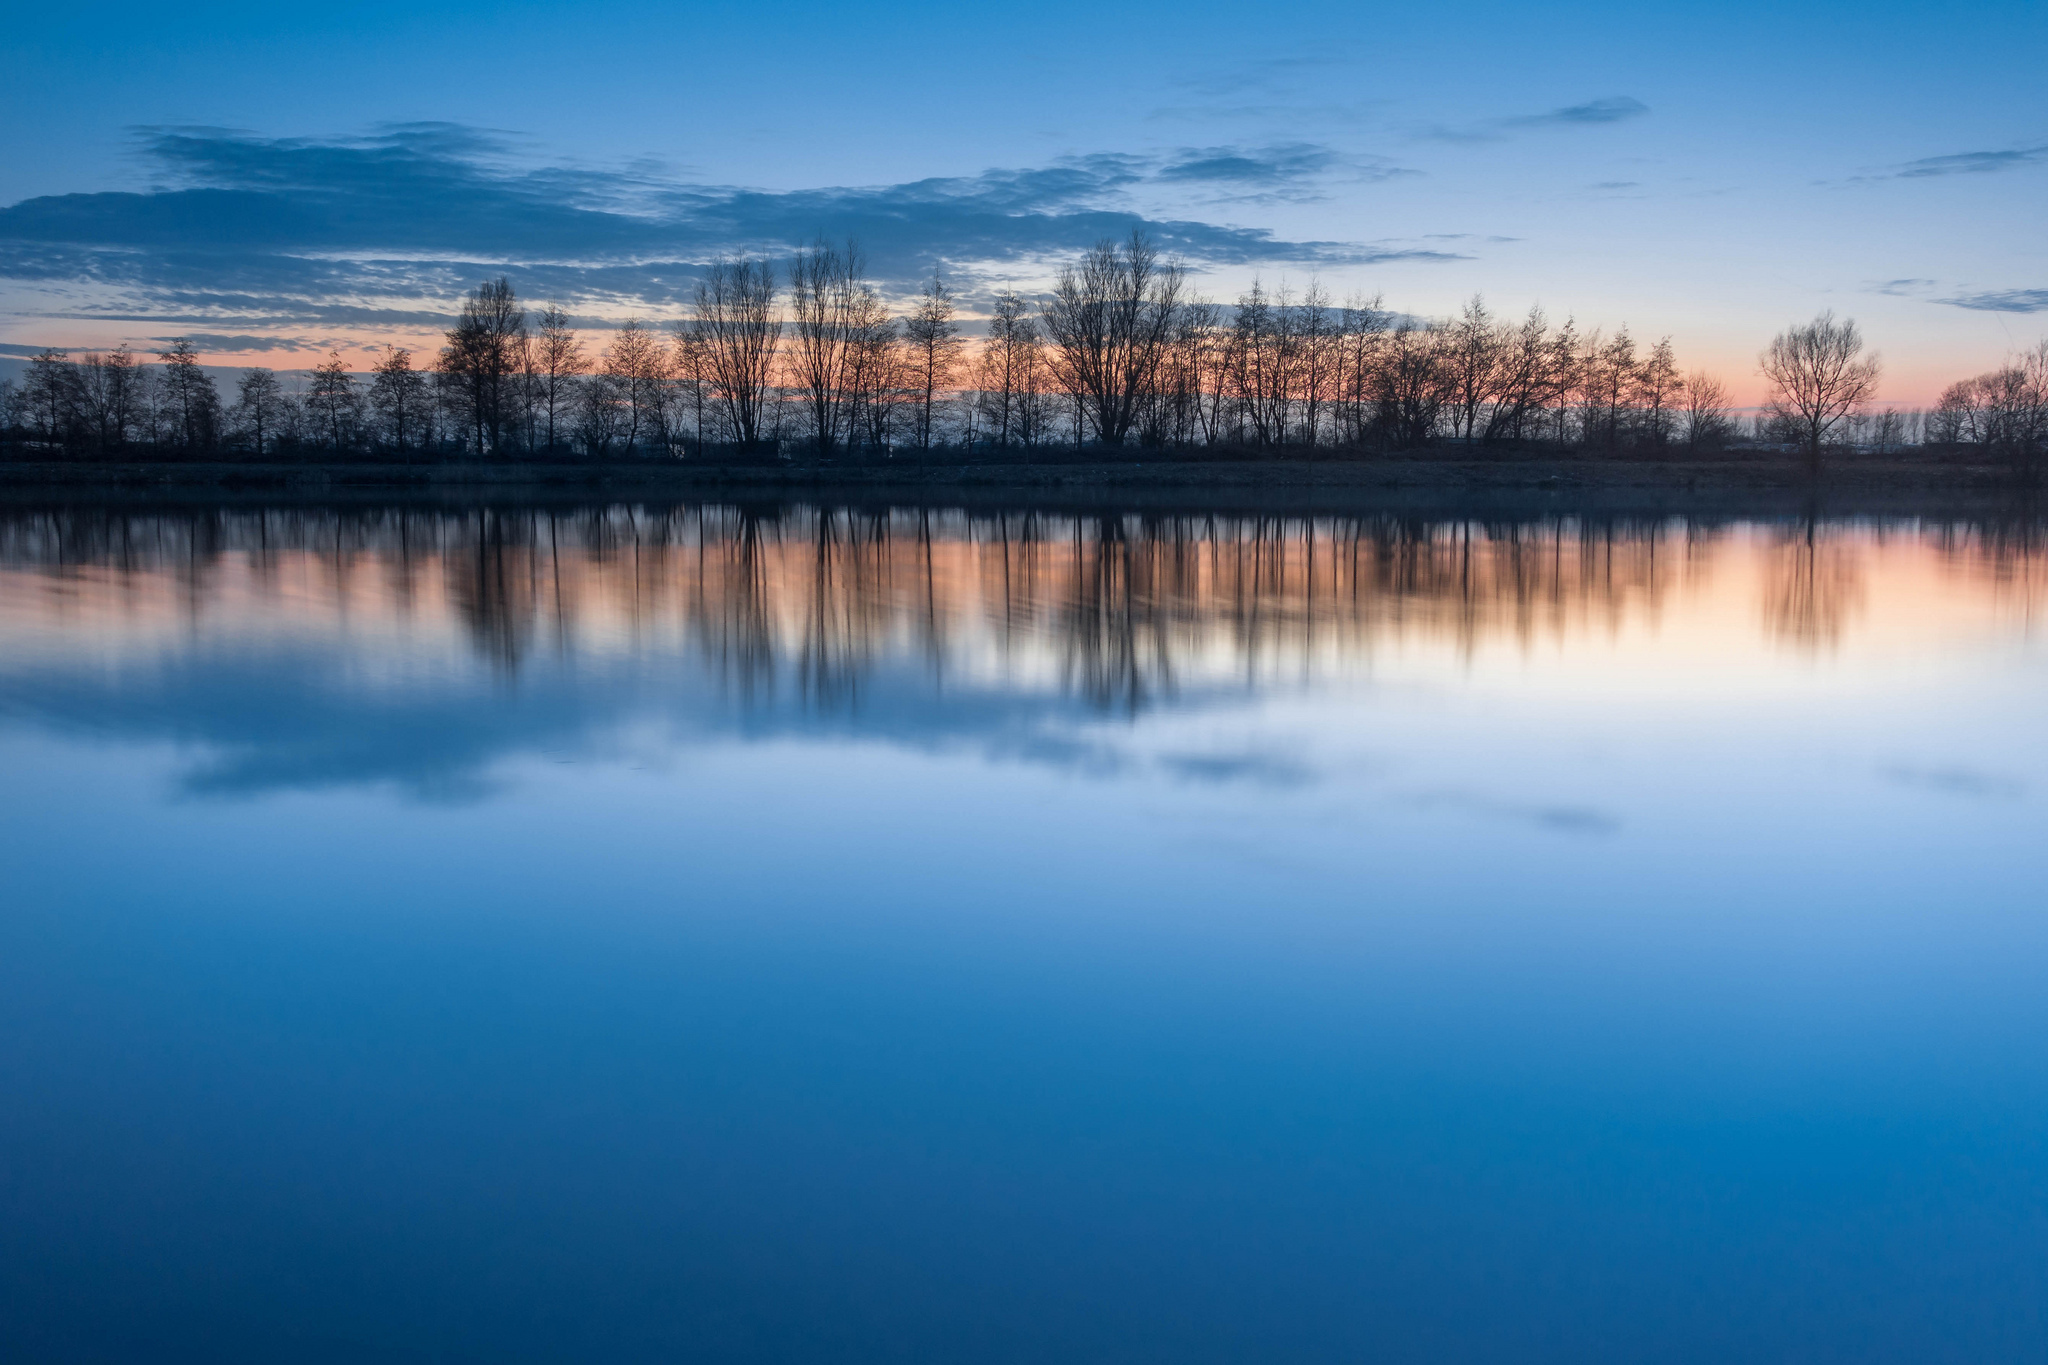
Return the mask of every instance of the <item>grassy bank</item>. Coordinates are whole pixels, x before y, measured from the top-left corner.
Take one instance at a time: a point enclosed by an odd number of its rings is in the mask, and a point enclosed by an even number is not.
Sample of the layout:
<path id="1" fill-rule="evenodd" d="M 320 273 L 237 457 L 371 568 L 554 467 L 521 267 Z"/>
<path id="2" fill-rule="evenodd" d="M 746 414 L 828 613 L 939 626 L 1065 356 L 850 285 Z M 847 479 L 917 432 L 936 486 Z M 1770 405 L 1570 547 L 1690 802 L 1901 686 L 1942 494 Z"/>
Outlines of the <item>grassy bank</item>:
<path id="1" fill-rule="evenodd" d="M 15 487 L 212 487 L 307 491 L 378 488 L 445 489 L 532 486 L 678 491 L 736 486 L 794 489 L 827 484 L 835 487 L 1206 490 L 1248 492 L 1282 489 L 1616 489 L 1671 490 L 1810 489 L 1817 484 L 1796 455 L 1761 452 L 1702 459 L 1651 460 L 1595 457 L 1402 455 L 1361 459 L 1227 461 L 1133 460 L 1031 464 L 959 463 L 814 464 L 797 461 L 777 465 L 636 461 L 628 463 L 455 463 L 424 465 L 208 462 L 28 462 L 0 464 L 0 485 Z M 1987 491 L 2016 486 L 2009 470 L 1914 454 L 1879 457 L 1847 455 L 1833 461 L 1817 481 L 1825 489 Z"/>

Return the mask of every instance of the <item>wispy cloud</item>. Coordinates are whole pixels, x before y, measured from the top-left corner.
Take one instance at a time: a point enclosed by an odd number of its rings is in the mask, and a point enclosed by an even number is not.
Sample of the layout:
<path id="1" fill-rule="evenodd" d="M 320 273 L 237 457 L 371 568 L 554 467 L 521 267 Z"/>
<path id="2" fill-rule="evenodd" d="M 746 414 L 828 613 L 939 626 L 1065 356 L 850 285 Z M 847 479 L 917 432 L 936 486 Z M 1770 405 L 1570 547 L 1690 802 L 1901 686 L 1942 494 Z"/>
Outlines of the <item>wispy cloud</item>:
<path id="1" fill-rule="evenodd" d="M 2048 144 L 2025 148 L 1961 153 L 1922 158 L 1897 165 L 1878 175 L 1858 177 L 1862 179 L 1916 179 L 1957 175 L 1994 173 L 2048 164 Z"/>
<path id="2" fill-rule="evenodd" d="M 1255 147 L 1223 146 L 1182 149 L 1162 159 L 1148 183 L 1202 191 L 1200 202 L 1233 204 L 1311 201 L 1327 197 L 1327 187 L 1337 183 L 1362 184 L 1421 174 L 1380 157 L 1346 155 L 1320 143 L 1292 142 Z"/>
<path id="3" fill-rule="evenodd" d="M 1429 124 L 1413 129 L 1413 135 L 1424 140 L 1458 143 L 1501 141 L 1516 132 L 1606 126 L 1635 119 L 1651 113 L 1649 106 L 1632 96 L 1614 95 L 1529 114 L 1504 116 L 1466 124 Z"/>
<path id="4" fill-rule="evenodd" d="M 346 349 L 354 343 L 340 340 L 318 341 L 300 337 L 240 334 L 224 334 L 192 331 L 181 334 L 149 337 L 149 341 L 167 344 L 182 337 L 201 351 L 212 353 L 324 352 L 335 349 Z"/>
<path id="5" fill-rule="evenodd" d="M 594 310 L 673 307 L 687 297 L 705 262 L 726 251 L 781 252 L 819 235 L 859 238 L 882 283 L 902 287 L 940 265 L 961 276 L 1021 268 L 1138 227 L 1197 266 L 1260 263 L 1346 264 L 1459 259 L 1455 254 L 1360 242 L 1284 239 L 1267 229 L 1145 213 L 1142 199 L 1308 195 L 1326 177 L 1382 178 L 1400 169 L 1308 142 L 1198 147 L 1162 154 L 1093 153 L 1030 166 L 887 185 L 776 190 L 697 183 L 644 165 L 613 170 L 531 164 L 505 135 L 449 124 L 403 124 L 352 138 L 273 138 L 214 128 L 144 129 L 141 149 L 157 183 L 149 191 L 45 196 L 0 209 L 0 277 L 86 296 L 83 315 L 235 325 L 216 334 L 241 349 L 291 349 L 294 342 L 257 336 L 258 326 L 399 326 L 440 321 L 432 301 L 452 297 L 483 271 L 506 271 L 523 290 L 582 304 Z"/>
<path id="6" fill-rule="evenodd" d="M 1332 148 L 1313 143 L 1294 143 L 1260 149 L 1220 147 L 1185 149 L 1169 159 L 1157 174 L 1164 181 L 1201 181 L 1271 185 L 1297 183 L 1327 173 L 1340 164 L 1341 158 Z"/>
<path id="7" fill-rule="evenodd" d="M 1511 117 L 1497 121 L 1501 126 L 1526 128 L 1565 127 L 1614 124 L 1646 115 L 1650 112 L 1648 105 L 1626 94 L 1595 99 L 1579 104 L 1556 108 L 1536 114 Z"/>
<path id="8" fill-rule="evenodd" d="M 1249 93 L 1286 94 L 1294 92 L 1314 73 L 1353 67 L 1361 60 L 1361 53 L 1339 43 L 1324 51 L 1242 59 L 1220 67 L 1196 71 L 1168 82 L 1210 100 Z"/>
<path id="9" fill-rule="evenodd" d="M 1943 298 L 1939 302 L 1970 310 L 2028 314 L 2048 311 L 2048 288 L 2036 289 L 2015 289 L 1969 293 Z"/>

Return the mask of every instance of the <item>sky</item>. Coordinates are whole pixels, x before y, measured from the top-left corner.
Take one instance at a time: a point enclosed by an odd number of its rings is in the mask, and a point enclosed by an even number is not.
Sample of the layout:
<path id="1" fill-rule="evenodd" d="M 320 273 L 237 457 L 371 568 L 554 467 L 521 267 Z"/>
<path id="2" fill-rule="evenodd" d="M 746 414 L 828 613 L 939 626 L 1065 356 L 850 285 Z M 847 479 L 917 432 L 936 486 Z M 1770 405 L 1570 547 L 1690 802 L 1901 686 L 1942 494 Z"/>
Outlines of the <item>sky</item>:
<path id="1" fill-rule="evenodd" d="M 1043 288 L 1065 255 L 1138 226 L 1192 266 L 1199 290 L 1226 303 L 1253 281 L 1373 295 L 1414 316 L 1448 315 L 1477 292 L 1494 308 L 1672 340 L 1682 364 L 1721 372 L 1739 401 L 1757 396 L 1756 354 L 1774 332 L 1826 308 L 1855 318 L 1887 364 L 1882 398 L 1912 405 L 2048 336 L 2048 81 L 2048 5 L 1389 5 L 1293 0 L 1264 4 L 824 5 L 472 4 L 49 6 L 9 16 L 0 43 L 10 75 L 0 99 L 0 357 L 189 336 L 215 364 L 306 368 L 335 347 L 360 366 L 382 342 L 431 346 L 467 287 L 502 271 L 528 300 L 559 299 L 585 327 L 680 316 L 703 263 L 725 251 L 784 253 L 815 237 L 858 239 L 876 278 L 898 296 L 939 270 L 975 309 L 998 287 Z"/>

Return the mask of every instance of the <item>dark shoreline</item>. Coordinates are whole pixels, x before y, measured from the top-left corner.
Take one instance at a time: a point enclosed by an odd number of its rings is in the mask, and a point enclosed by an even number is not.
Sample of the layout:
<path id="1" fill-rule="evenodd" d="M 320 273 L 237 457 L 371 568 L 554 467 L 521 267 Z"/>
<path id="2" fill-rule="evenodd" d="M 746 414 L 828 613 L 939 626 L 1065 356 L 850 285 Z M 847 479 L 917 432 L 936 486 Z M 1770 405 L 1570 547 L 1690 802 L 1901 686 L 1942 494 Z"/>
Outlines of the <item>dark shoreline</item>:
<path id="1" fill-rule="evenodd" d="M 684 463 L 371 465 L 132 462 L 0 464 L 0 503 L 12 504 L 407 503 L 534 505 L 604 501 L 781 503 L 827 501 L 842 504 L 1199 512 L 1549 514 L 1763 516 L 2035 516 L 2040 495 L 1999 468 L 1939 462 L 1923 457 L 1842 460 L 1814 481 L 1794 457 L 1771 455 L 1686 461 L 1511 456 L 1492 459 L 1406 458 L 1242 462 L 1152 461 L 1022 464 L 844 465 L 700 465 Z"/>

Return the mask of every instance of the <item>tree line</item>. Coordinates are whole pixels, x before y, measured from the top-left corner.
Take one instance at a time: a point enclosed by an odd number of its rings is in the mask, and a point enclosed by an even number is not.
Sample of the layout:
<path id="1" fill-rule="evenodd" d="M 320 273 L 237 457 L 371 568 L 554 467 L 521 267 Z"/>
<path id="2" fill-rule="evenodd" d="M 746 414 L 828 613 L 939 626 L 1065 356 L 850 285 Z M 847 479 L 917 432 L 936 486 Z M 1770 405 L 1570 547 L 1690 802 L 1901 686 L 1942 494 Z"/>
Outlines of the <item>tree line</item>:
<path id="1" fill-rule="evenodd" d="M 1552 322 L 1539 307 L 1518 318 L 1499 318 L 1476 296 L 1452 319 L 1422 319 L 1388 309 L 1379 296 L 1333 300 L 1318 281 L 1297 292 L 1256 282 L 1227 306 L 1196 294 L 1188 271 L 1141 235 L 1101 243 L 1065 266 L 1042 298 L 998 290 L 979 346 L 963 335 L 954 293 L 935 275 L 898 315 L 869 278 L 857 245 L 812 244 L 781 264 L 745 255 L 712 263 L 683 316 L 663 326 L 631 319 L 597 346 L 553 303 L 529 312 L 505 278 L 473 290 L 435 356 L 392 346 L 362 375 L 333 353 L 293 390 L 268 369 L 252 369 L 224 396 L 188 341 L 173 341 L 147 365 L 133 350 L 35 356 L 21 384 L 0 385 L 0 423 L 16 455 L 160 454 L 300 458 L 452 459 L 809 458 L 825 461 L 1035 456 L 1085 447 L 1317 458 L 1321 453 L 1411 451 L 1433 446 L 1542 448 L 1644 456 L 1712 451 L 1740 442 L 1797 446 L 1817 468 L 1825 451 L 1850 445 L 1883 453 L 1919 443 L 1993 452 L 2032 470 L 2048 437 L 2048 348 L 1955 387 L 1928 413 L 1874 408 L 1878 370 L 1853 322 L 1826 315 L 1777 336 L 1759 360 L 1771 400 L 1756 414 L 1735 413 L 1717 376 L 1682 367 L 1670 342 Z"/>

